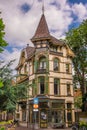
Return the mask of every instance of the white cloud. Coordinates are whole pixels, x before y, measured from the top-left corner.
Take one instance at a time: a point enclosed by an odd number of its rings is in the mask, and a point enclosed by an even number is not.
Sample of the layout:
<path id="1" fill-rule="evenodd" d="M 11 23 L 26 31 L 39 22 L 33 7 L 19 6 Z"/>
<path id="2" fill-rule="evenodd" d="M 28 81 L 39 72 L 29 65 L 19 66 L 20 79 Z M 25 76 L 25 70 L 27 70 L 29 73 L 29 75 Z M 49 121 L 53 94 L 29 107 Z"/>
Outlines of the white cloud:
<path id="1" fill-rule="evenodd" d="M 74 14 L 78 17 L 78 21 L 82 22 L 84 20 L 82 19 L 87 19 L 87 5 L 83 5 L 82 3 L 78 3 L 80 4 L 75 4 L 72 6 L 72 10 Z"/>
<path id="2" fill-rule="evenodd" d="M 16 48 L 14 48 L 13 47 L 12 52 L 7 51 L 9 50 L 4 50 L 4 52 L 0 54 L 0 60 L 3 61 L 1 60 L 5 61 L 5 64 L 9 63 L 11 60 L 15 60 L 12 65 L 11 68 L 13 69 L 14 68 L 15 69 L 19 61 L 19 57 L 20 57 L 21 50 Z"/>
<path id="3" fill-rule="evenodd" d="M 40 18 L 41 13 L 41 9 L 42 3 L 37 0 L 19 0 L 21 1 L 13 0 L 1 0 L 0 3 L 1 3 L 0 7 L 2 11 L 2 16 L 4 20 L 6 26 L 5 31 L 6 29 L 6 35 L 5 37 L 6 39 L 9 43 L 10 44 L 14 46 L 23 46 L 24 48 L 25 42 L 26 44 L 30 42 L 30 39 L 34 34 Z M 56 37 L 60 37 L 67 29 L 68 31 L 68 25 L 72 22 L 72 18 L 70 17 L 69 6 L 66 1 L 67 0 L 62 0 L 62 4 L 60 1 L 61 0 L 55 0 L 58 5 L 60 5 L 60 9 L 58 9 L 54 6 L 53 6 L 49 4 L 55 1 L 53 0 L 49 1 L 45 1 L 46 10 L 45 12 L 47 21 L 50 29 L 57 29 L 58 31 L 57 35 L 58 34 L 60 34 Z M 24 5 L 22 4 L 26 3 L 30 5 L 32 5 L 31 9 L 28 13 L 24 14 L 23 13 L 20 9 L 21 5 Z M 52 16 L 53 14 L 53 18 Z"/>

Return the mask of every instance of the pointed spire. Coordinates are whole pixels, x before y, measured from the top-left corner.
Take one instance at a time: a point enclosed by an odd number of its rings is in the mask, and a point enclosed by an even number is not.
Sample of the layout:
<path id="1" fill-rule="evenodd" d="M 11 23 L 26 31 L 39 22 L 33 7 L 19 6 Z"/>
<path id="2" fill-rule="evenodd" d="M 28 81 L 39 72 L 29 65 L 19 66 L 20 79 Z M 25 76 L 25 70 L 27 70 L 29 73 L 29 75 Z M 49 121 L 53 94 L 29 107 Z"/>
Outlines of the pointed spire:
<path id="1" fill-rule="evenodd" d="M 34 41 L 38 39 L 48 38 L 50 35 L 48 27 L 44 14 L 42 14 L 40 21 L 36 30 L 35 34 L 31 40 Z"/>
<path id="2" fill-rule="evenodd" d="M 42 13 L 43 15 L 45 10 L 44 9 L 44 0 L 42 0 Z"/>

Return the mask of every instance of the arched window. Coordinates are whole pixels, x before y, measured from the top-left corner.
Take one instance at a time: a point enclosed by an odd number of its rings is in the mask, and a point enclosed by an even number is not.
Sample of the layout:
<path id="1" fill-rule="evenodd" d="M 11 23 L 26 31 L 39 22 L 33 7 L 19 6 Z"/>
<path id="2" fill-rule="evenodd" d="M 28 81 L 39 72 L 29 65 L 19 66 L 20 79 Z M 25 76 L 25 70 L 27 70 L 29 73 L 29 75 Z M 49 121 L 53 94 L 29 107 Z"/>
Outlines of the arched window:
<path id="1" fill-rule="evenodd" d="M 59 71 L 59 61 L 56 57 L 53 62 L 53 67 L 54 71 Z"/>
<path id="2" fill-rule="evenodd" d="M 46 57 L 42 56 L 44 57 L 40 57 L 39 62 L 39 69 L 46 69 Z"/>

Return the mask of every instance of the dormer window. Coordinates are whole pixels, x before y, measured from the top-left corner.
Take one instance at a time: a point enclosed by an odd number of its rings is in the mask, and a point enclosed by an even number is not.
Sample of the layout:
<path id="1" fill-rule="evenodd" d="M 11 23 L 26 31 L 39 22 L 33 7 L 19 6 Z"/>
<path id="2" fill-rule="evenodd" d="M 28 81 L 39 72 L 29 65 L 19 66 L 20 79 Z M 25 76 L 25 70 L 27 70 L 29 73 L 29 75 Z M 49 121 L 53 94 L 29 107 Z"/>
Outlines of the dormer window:
<path id="1" fill-rule="evenodd" d="M 51 46 L 51 51 L 57 52 L 57 47 L 53 46 Z"/>
<path id="2" fill-rule="evenodd" d="M 59 69 L 59 61 L 56 57 L 53 62 L 53 67 L 54 71 L 58 71 Z"/>
<path id="3" fill-rule="evenodd" d="M 53 48 L 54 52 L 57 52 L 57 47 L 55 47 Z"/>

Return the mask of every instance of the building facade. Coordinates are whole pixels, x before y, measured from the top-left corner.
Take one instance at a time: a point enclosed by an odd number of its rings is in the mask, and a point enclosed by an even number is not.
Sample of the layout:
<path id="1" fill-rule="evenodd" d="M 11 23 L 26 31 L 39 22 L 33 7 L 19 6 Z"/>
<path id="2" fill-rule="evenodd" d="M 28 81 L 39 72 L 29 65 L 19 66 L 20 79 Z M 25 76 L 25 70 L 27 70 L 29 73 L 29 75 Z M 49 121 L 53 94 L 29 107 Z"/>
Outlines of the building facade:
<path id="1" fill-rule="evenodd" d="M 74 113 L 74 98 L 73 93 L 72 72 L 72 58 L 74 55 L 72 51 L 70 49 L 64 42 L 57 39 L 50 34 L 46 20 L 44 14 L 42 14 L 41 18 L 35 33 L 31 40 L 34 45 L 34 47 L 27 45 L 27 47 L 22 50 L 20 58 L 19 63 L 16 69 L 19 75 L 22 74 L 26 74 L 23 76 L 19 76 L 17 79 L 17 83 L 21 83 L 27 81 L 28 81 L 27 94 L 28 95 L 26 99 L 20 99 L 18 102 L 16 112 L 16 117 L 19 121 L 26 122 L 30 123 L 31 124 L 35 122 L 37 123 L 38 127 L 42 128 L 55 127 L 62 127 L 66 126 L 67 127 L 71 125 L 75 120 Z M 36 113 L 34 110 L 34 106 L 33 99 L 37 97 L 38 99 L 38 107 Z"/>

